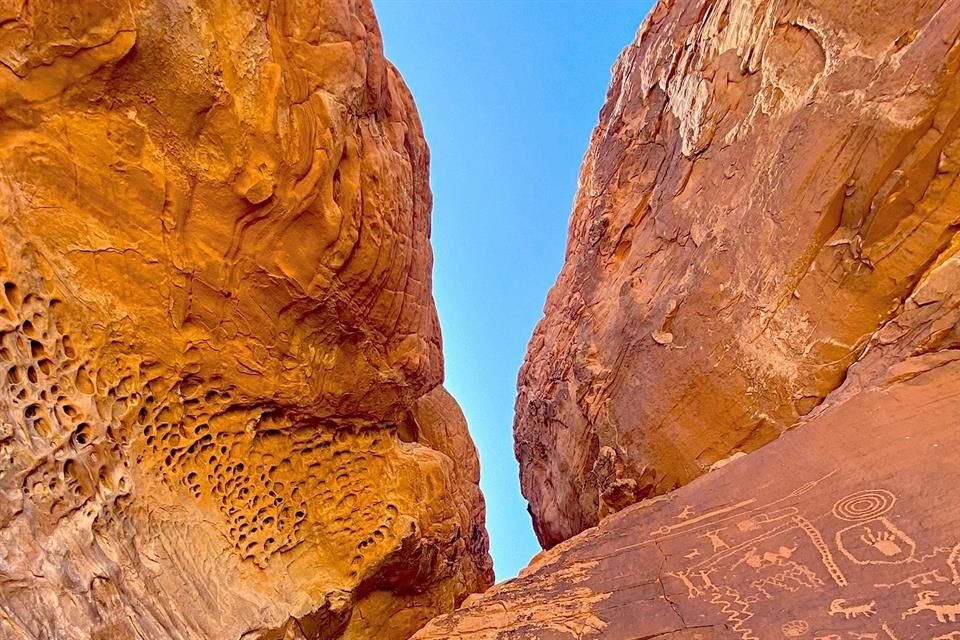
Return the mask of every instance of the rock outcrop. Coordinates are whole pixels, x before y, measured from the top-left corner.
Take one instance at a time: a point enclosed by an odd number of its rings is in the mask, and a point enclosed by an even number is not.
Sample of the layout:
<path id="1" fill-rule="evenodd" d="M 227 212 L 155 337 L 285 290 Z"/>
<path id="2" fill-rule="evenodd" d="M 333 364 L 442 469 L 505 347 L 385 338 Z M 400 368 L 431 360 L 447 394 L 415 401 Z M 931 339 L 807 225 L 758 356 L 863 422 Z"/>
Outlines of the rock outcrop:
<path id="1" fill-rule="evenodd" d="M 401 639 L 492 581 L 475 452 L 457 404 L 442 387 L 441 341 L 431 293 L 429 157 L 412 100 L 396 71 L 385 61 L 373 12 L 367 0 L 241 2 L 13 0 L 0 5 L 0 545 L 0 639 Z"/>
<path id="2" fill-rule="evenodd" d="M 521 576 L 470 598 L 462 609 L 435 620 L 413 638 L 417 640 L 715 640 L 805 639 L 809 640 L 954 640 L 960 636 L 960 497 L 955 490 L 960 478 L 954 455 L 960 444 L 960 350 L 911 359 L 910 364 L 874 380 L 877 386 L 851 394 L 766 447 L 701 478 L 671 494 L 630 507 L 537 557 Z M 960 275 L 960 259 L 953 257 L 953 284 Z"/>
<path id="3" fill-rule="evenodd" d="M 960 239 L 956 237 L 901 306 L 897 315 L 870 339 L 863 355 L 849 370 L 844 384 L 795 428 L 765 448 L 727 464 L 672 493 L 631 506 L 535 558 L 521 576 L 468 599 L 462 609 L 434 620 L 414 637 L 418 640 L 553 640 L 601 638 L 605 640 L 754 640 L 777 638 L 816 640 L 956 640 L 960 635 L 960 473 L 954 456 L 960 442 Z"/>
<path id="4" fill-rule="evenodd" d="M 864 360 L 860 375 L 879 375 L 911 356 L 956 347 L 956 316 L 948 316 L 928 338 L 898 352 L 891 337 L 915 329 L 929 302 L 918 294 L 918 283 L 940 278 L 942 291 L 954 292 L 960 284 L 932 271 L 945 260 L 960 228 L 960 136 L 960 46 L 960 2 L 720 0 L 661 0 L 615 65 L 612 84 L 585 160 L 571 224 L 567 258 L 520 373 L 515 430 L 523 486 L 541 543 L 549 548 L 630 504 L 684 485 L 731 456 L 755 451 L 810 415 L 848 379 L 852 364 Z M 781 447 L 785 468 L 799 451 Z"/>

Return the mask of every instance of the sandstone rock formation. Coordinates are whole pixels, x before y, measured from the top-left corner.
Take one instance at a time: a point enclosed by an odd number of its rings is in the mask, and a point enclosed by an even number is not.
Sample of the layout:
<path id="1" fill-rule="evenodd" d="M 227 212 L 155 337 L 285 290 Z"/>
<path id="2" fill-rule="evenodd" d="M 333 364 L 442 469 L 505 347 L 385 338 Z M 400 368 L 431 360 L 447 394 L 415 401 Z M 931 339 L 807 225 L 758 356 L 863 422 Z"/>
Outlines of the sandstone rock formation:
<path id="1" fill-rule="evenodd" d="M 867 358 L 858 375 L 879 375 L 905 357 L 956 347 L 956 316 L 950 316 L 926 339 L 899 352 L 888 343 L 928 311 L 916 285 L 931 280 L 960 228 L 958 176 L 960 107 L 960 1 L 834 0 L 661 0 L 616 64 L 610 90 L 583 167 L 571 225 L 567 259 L 520 372 L 515 431 L 523 485 L 541 544 L 549 548 L 632 503 L 685 484 L 734 454 L 757 450 L 813 412 L 843 384 L 853 363 Z M 959 285 L 941 274 L 940 290 L 954 293 Z"/>
<path id="2" fill-rule="evenodd" d="M 846 384 L 803 424 L 766 447 L 705 476 L 668 495 L 631 506 L 537 557 L 520 577 L 469 599 L 462 609 L 435 620 L 413 637 L 419 640 L 590 640 L 758 640 L 799 638 L 809 640 L 955 640 L 960 637 L 960 473 L 954 459 L 960 440 L 960 241 L 956 243 L 905 303 L 902 314 L 872 339 L 866 356 L 852 368 Z M 902 352 L 918 354 L 890 366 L 877 366 Z"/>
<path id="3" fill-rule="evenodd" d="M 476 456 L 457 404 L 443 389 L 440 336 L 431 294 L 429 158 L 413 103 L 397 72 L 385 61 L 372 9 L 366 0 L 219 2 L 124 0 L 0 2 L 0 471 L 0 639 L 400 639 L 492 581 Z"/>

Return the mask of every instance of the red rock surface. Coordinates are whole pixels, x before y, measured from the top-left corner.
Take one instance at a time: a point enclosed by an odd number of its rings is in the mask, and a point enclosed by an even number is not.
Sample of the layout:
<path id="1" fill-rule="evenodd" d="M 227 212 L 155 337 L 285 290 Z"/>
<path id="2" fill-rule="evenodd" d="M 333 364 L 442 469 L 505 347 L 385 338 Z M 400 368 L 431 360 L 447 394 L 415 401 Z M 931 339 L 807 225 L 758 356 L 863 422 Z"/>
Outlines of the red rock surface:
<path id="1" fill-rule="evenodd" d="M 476 453 L 457 404 L 442 387 L 441 341 L 431 290 L 429 156 L 413 101 L 397 72 L 384 60 L 378 27 L 368 0 L 296 0 L 197 2 L 190 0 L 11 0 L 0 6 L 0 639 L 13 640 L 241 639 L 246 640 L 404 640 L 424 623 L 492 582 Z"/>
<path id="2" fill-rule="evenodd" d="M 916 287 L 944 257 L 960 226 L 960 194 L 957 187 L 960 111 L 960 1 L 800 0 L 662 0 L 614 67 L 612 84 L 581 173 L 566 261 L 520 371 L 515 430 L 523 486 L 541 543 L 550 548 L 631 503 L 682 486 L 730 456 L 759 449 L 809 414 L 842 385 L 853 362 L 866 359 L 878 376 L 914 352 L 932 354 L 956 342 L 955 317 L 943 319 L 936 333 L 901 352 L 888 345 L 929 304 Z M 943 280 L 937 294 L 956 293 L 956 280 Z"/>
<path id="3" fill-rule="evenodd" d="M 954 458 L 960 443 L 960 350 L 910 359 L 858 392 L 848 382 L 845 399 L 835 400 L 818 415 L 761 450 L 729 464 L 664 497 L 630 507 L 537 557 L 521 576 L 470 598 L 462 609 L 437 619 L 413 637 L 417 640 L 669 640 L 762 640 L 798 638 L 809 640 L 956 640 L 960 635 L 960 473 Z M 954 257 L 952 283 L 960 274 L 960 261 Z"/>

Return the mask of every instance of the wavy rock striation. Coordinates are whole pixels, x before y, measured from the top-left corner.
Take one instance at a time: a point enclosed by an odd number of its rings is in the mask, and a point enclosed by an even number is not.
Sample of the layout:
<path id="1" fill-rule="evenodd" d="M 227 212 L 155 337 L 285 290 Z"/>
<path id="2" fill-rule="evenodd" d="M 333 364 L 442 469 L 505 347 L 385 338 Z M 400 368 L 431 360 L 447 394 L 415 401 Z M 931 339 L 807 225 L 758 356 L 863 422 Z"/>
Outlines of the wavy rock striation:
<path id="1" fill-rule="evenodd" d="M 385 61 L 373 12 L 366 0 L 193 2 L 13 0 L 0 6 L 0 583 L 0 639 L 401 639 L 492 581 L 476 454 L 457 404 L 443 388 L 440 335 L 431 293 L 429 157 L 412 100 L 396 71 Z"/>
<path id="2" fill-rule="evenodd" d="M 845 382 L 853 363 L 870 359 L 879 373 L 908 356 L 956 347 L 955 316 L 943 318 L 939 333 L 901 353 L 887 343 L 927 311 L 917 283 L 929 282 L 956 242 L 960 221 L 960 135 L 960 4 L 955 0 L 909 3 L 898 1 L 661 0 L 614 67 L 613 80 L 581 173 L 566 261 L 520 371 L 515 430 L 523 486 L 541 543 L 549 548 L 635 502 L 682 486 L 729 457 L 756 450 L 806 418 Z M 958 285 L 940 276 L 939 291 L 954 296 Z"/>

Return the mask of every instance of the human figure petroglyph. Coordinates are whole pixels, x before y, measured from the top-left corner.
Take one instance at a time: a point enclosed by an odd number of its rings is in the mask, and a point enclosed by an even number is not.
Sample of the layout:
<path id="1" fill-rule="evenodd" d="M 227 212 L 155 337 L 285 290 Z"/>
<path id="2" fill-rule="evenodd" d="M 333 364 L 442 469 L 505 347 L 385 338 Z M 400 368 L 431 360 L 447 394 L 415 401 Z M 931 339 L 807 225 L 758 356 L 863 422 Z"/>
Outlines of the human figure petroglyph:
<path id="1" fill-rule="evenodd" d="M 669 575 L 682 581 L 682 582 L 688 591 L 688 599 L 693 599 L 701 596 L 705 593 L 691 581 L 686 571 L 679 571 L 677 572 L 672 572 L 667 575 Z"/>
<path id="2" fill-rule="evenodd" d="M 727 507 L 719 508 L 701 515 L 687 519 L 675 525 L 665 525 L 655 530 L 651 531 L 650 535 L 655 537 L 668 535 L 675 530 L 688 527 L 697 523 L 741 509 L 754 503 L 757 499 L 750 499 Z"/>
<path id="3" fill-rule="evenodd" d="M 718 587 L 712 580 L 710 575 L 716 571 L 716 568 L 709 568 L 697 571 L 694 573 L 689 570 L 668 573 L 667 575 L 674 577 L 680 580 L 688 590 L 688 598 L 691 599 L 705 595 L 706 592 L 711 592 L 716 591 Z M 700 585 L 695 584 L 690 575 L 696 575 L 700 581 Z"/>
<path id="4" fill-rule="evenodd" d="M 767 610 L 790 592 L 822 588 L 830 582 L 813 562 L 808 568 L 802 561 L 810 561 L 818 555 L 834 583 L 840 587 L 849 586 L 846 560 L 860 566 L 913 564 L 915 568 L 888 577 L 892 584 L 874 584 L 863 580 L 873 576 L 851 574 L 864 586 L 918 590 L 955 581 L 960 585 L 960 545 L 933 547 L 925 554 L 894 516 L 890 516 L 898 497 L 884 488 L 853 492 L 835 503 L 830 511 L 808 515 L 780 499 L 761 505 L 731 505 L 704 514 L 681 507 L 674 512 L 675 524 L 669 525 L 668 539 L 681 535 L 698 537 L 696 546 L 677 549 L 674 553 L 687 561 L 683 571 L 672 574 L 687 586 L 688 598 L 706 599 L 739 624 L 737 631 L 751 633 L 745 626 L 747 619 L 771 615 Z M 827 631 L 828 625 L 819 627 L 820 636 L 842 640 L 898 640 L 892 628 L 882 622 L 877 600 L 849 595 L 845 598 L 826 598 L 820 613 L 856 627 L 853 621 L 877 620 L 865 629 Z M 952 615 L 960 622 L 960 608 L 928 595 L 926 603 L 918 603 L 916 612 L 929 610 L 949 621 Z M 811 628 L 799 637 L 814 639 L 815 620 L 809 619 Z M 735 582 L 741 585 L 735 595 L 727 592 Z M 936 562 L 926 562 L 935 558 L 947 564 L 949 572 Z M 843 522 L 832 525 L 830 515 Z M 960 640 L 959 634 L 943 640 Z M 762 606 L 763 613 L 750 607 Z M 809 540 L 814 548 L 810 550 L 805 541 Z"/>
<path id="5" fill-rule="evenodd" d="M 902 614 L 901 619 L 916 615 L 924 611 L 929 611 L 934 612 L 939 623 L 956 622 L 960 613 L 960 603 L 946 604 L 933 603 L 933 599 L 940 595 L 938 591 L 928 590 L 918 592 L 917 596 L 916 605 Z"/>
<path id="6" fill-rule="evenodd" d="M 876 601 L 871 601 L 865 604 L 855 605 L 847 605 L 847 599 L 839 598 L 833 600 L 830 605 L 828 612 L 830 616 L 836 616 L 841 615 L 846 619 L 852 619 L 860 616 L 869 617 L 876 614 Z"/>
<path id="7" fill-rule="evenodd" d="M 724 530 L 723 528 L 709 531 L 699 537 L 707 537 L 713 546 L 713 551 L 720 551 L 729 548 L 729 545 L 720 537 L 720 533 Z"/>
<path id="8" fill-rule="evenodd" d="M 711 567 L 710 569 L 704 570 L 699 571 L 698 574 L 700 577 L 703 584 L 703 589 L 709 591 L 716 591 L 717 587 L 712 581 L 709 576 L 717 569 Z"/>
<path id="9" fill-rule="evenodd" d="M 687 534 L 692 530 L 697 530 L 739 518 L 735 526 L 741 531 L 749 531 L 757 529 L 762 525 L 800 514 L 796 507 L 773 508 L 779 504 L 794 499 L 808 492 L 836 473 L 834 470 L 804 484 L 788 494 L 746 514 L 739 513 L 757 502 L 756 498 L 747 499 L 732 505 L 720 507 L 704 513 L 685 519 L 675 524 L 662 526 L 649 532 L 651 539 L 631 546 L 638 546 L 649 543 L 654 539 L 661 539 L 678 535 Z"/>

